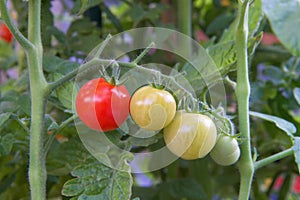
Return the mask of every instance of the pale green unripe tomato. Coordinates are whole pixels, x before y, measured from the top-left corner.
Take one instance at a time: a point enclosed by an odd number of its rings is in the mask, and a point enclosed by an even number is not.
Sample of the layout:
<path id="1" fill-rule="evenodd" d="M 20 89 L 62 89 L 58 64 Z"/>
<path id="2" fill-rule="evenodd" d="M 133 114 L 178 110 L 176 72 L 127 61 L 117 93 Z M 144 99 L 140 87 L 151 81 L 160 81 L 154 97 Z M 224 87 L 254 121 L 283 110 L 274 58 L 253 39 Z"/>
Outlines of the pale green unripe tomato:
<path id="1" fill-rule="evenodd" d="M 176 102 L 173 96 L 167 91 L 162 89 L 158 89 L 150 86 L 143 86 L 136 91 L 133 95 L 130 102 L 130 113 L 132 118 L 137 125 L 144 129 L 149 130 L 155 131 L 163 129 L 165 127 L 171 122 L 175 115 L 176 111 Z"/>
<path id="2" fill-rule="evenodd" d="M 188 113 L 184 111 L 177 111 L 175 116 L 171 124 L 164 129 L 164 140 L 169 150 L 176 155 L 186 160 L 191 160 L 201 158 L 207 155 L 211 151 L 214 146 L 216 142 L 217 135 L 217 131 L 214 123 L 208 116 L 200 114 L 192 113 Z"/>
<path id="3" fill-rule="evenodd" d="M 237 141 L 235 138 L 225 135 L 219 135 L 217 139 L 216 145 L 210 153 L 211 158 L 218 164 L 224 166 L 232 165 L 232 164 L 236 163 L 240 156 L 240 149 Z"/>

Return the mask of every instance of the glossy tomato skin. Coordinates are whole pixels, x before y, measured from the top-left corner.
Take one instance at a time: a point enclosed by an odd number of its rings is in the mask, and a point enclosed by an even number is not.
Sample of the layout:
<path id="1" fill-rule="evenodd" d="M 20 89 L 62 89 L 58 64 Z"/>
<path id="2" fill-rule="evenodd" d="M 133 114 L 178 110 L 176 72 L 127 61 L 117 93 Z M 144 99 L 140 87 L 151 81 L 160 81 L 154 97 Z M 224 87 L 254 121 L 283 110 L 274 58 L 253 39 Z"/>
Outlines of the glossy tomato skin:
<path id="1" fill-rule="evenodd" d="M 143 86 L 136 91 L 133 95 L 130 102 L 130 113 L 132 118 L 138 126 L 147 130 L 158 131 L 165 127 L 171 122 L 175 115 L 176 111 L 176 102 L 174 97 L 167 91 L 162 89 L 158 89 L 151 86 Z"/>
<path id="2" fill-rule="evenodd" d="M 184 111 L 177 111 L 175 116 L 171 124 L 164 129 L 164 140 L 168 149 L 173 153 L 178 156 L 186 160 L 191 160 L 201 158 L 207 155 L 211 151 L 214 146 L 216 142 L 217 135 L 217 131 L 214 122 L 208 117 L 204 115 L 200 114 L 192 113 L 188 113 Z"/>
<path id="3" fill-rule="evenodd" d="M 236 163 L 239 158 L 240 154 L 240 149 L 238 143 L 236 139 L 227 135 L 219 135 L 217 139 L 216 145 L 214 147 L 210 153 L 211 158 L 218 164 L 224 166 L 232 165 L 232 164 Z"/>
<path id="4" fill-rule="evenodd" d="M 11 43 L 13 38 L 13 36 L 6 24 L 2 22 L 0 22 L 0 39 L 6 41 L 7 43 Z"/>
<path id="5" fill-rule="evenodd" d="M 103 78 L 96 78 L 98 79 L 93 79 L 84 84 L 80 89 L 76 98 L 76 110 L 79 117 L 85 125 L 92 129 L 104 132 L 116 129 L 123 124 L 129 115 L 129 107 L 130 95 L 127 89 L 124 85 L 118 86 L 113 85 L 109 83 Z"/>

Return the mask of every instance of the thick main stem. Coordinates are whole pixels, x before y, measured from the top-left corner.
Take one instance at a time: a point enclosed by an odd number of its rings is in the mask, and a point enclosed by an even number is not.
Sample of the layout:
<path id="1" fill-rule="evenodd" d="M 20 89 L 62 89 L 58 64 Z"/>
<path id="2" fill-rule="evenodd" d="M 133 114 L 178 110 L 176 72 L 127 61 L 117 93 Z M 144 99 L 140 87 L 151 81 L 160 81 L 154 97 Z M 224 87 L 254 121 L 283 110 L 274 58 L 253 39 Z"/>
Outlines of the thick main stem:
<path id="1" fill-rule="evenodd" d="M 29 0 L 29 12 L 28 33 L 28 37 L 29 41 L 34 45 L 26 52 L 27 54 L 30 81 L 31 103 L 31 116 L 30 139 L 29 164 L 29 180 L 31 192 L 31 200 L 44 200 L 46 197 L 46 170 L 44 158 L 43 145 L 43 128 L 45 107 L 47 90 L 47 83 L 44 76 L 42 69 L 43 49 L 41 39 L 40 25 L 41 23 L 40 19 L 41 13 L 41 0 Z"/>
<path id="2" fill-rule="evenodd" d="M 254 171 L 254 167 L 252 159 L 251 150 L 250 132 L 249 113 L 249 107 L 250 85 L 248 75 L 248 54 L 247 50 L 248 32 L 248 19 L 249 1 L 245 0 L 243 2 L 239 2 L 239 7 L 238 18 L 239 22 L 236 31 L 236 40 L 237 62 L 237 80 L 236 93 L 238 102 L 239 122 L 239 126 L 243 143 L 241 145 L 241 157 L 238 165 L 241 177 L 239 200 L 245 200 L 249 199 L 251 187 Z"/>
<path id="3" fill-rule="evenodd" d="M 179 31 L 191 37 L 192 33 L 191 21 L 192 9 L 192 1 L 190 0 L 178 0 L 177 2 L 178 12 L 177 16 L 178 26 Z"/>
<path id="4" fill-rule="evenodd" d="M 177 11 L 178 9 L 177 16 L 178 30 L 182 33 L 188 36 L 188 37 L 192 37 L 192 18 L 191 20 L 192 12 L 192 0 L 178 0 L 177 3 Z M 181 49 L 184 55 L 190 56 L 191 54 L 191 44 L 190 40 L 185 40 L 181 41 L 177 41 L 180 42 Z"/>
<path id="5" fill-rule="evenodd" d="M 46 96 L 50 91 L 42 70 L 43 50 L 41 38 L 40 24 L 41 24 L 40 18 L 41 14 L 41 0 L 29 0 L 29 7 L 28 12 L 29 16 L 28 23 L 28 39 L 23 36 L 14 24 L 8 12 L 6 4 L 7 0 L 0 0 L 0 8 L 2 16 L 12 32 L 15 38 L 26 51 L 29 72 L 31 99 L 31 114 L 30 137 L 29 164 L 29 180 L 31 192 L 31 200 L 41 200 L 45 199 L 46 171 L 43 149 L 43 128 Z"/>

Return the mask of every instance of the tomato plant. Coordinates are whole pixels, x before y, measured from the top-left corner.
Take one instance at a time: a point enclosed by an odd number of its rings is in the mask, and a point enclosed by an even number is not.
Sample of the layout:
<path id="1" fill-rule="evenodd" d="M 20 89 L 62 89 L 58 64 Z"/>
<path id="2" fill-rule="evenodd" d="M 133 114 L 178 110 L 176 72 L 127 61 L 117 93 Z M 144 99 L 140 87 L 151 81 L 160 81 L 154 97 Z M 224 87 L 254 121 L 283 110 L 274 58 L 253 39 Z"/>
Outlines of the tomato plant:
<path id="1" fill-rule="evenodd" d="M 161 129 L 167 126 L 171 122 L 175 115 L 176 109 L 176 102 L 173 96 L 168 91 L 161 89 L 155 88 L 151 86 L 143 86 L 136 91 L 133 95 L 130 102 L 130 112 L 131 116 L 137 125 L 138 124 L 141 128 L 143 128 L 148 130 L 152 130 L 156 131 Z"/>
<path id="2" fill-rule="evenodd" d="M 90 128 L 95 130 L 104 131 L 108 131 L 113 130 L 117 128 L 122 125 L 127 118 L 129 114 L 129 107 L 130 95 L 128 91 L 124 85 L 118 86 L 113 85 L 109 83 L 103 78 L 97 78 L 89 81 L 84 84 L 80 89 L 76 98 L 76 107 L 77 113 L 80 119 Z"/>
<path id="3" fill-rule="evenodd" d="M 177 111 L 177 112 L 171 124 L 164 129 L 164 138 L 166 145 L 171 152 L 180 157 L 187 160 L 191 160 L 204 157 L 211 151 L 215 144 L 217 136 L 217 131 L 214 122 L 208 117 L 202 114 L 188 113 L 184 111 Z"/>
<path id="4" fill-rule="evenodd" d="M 54 199 L 141 199 L 145 200 L 204 199 L 298 199 L 300 163 L 300 57 L 299 0 L 197 0 L 193 1 L 149 0 L 116 0 L 112 1 L 52 0 L 0 0 L 1 25 L 0 34 L 0 199 L 31 199 L 35 200 Z M 130 103 L 129 96 L 125 101 L 113 100 L 114 92 L 124 87 L 94 81 L 87 95 L 92 98 L 83 98 L 77 110 L 85 124 L 91 128 L 99 131 L 110 130 L 109 134 L 99 132 L 95 134 L 88 128 L 86 136 L 90 149 L 82 139 L 84 134 L 77 134 L 74 119 L 78 123 L 76 112 L 72 110 L 74 85 L 80 85 L 75 77 L 79 72 L 82 79 L 91 80 L 92 71 L 108 65 L 119 66 L 122 77 L 129 72 L 133 77 L 131 84 L 126 84 L 130 95 L 139 84 L 135 80 L 145 84 L 152 80 L 165 81 L 179 99 L 186 98 L 187 102 L 182 101 L 176 106 L 192 110 L 196 107 L 195 113 L 178 112 L 167 126 L 168 115 L 176 110 L 173 101 L 170 112 L 165 110 L 169 105 L 160 100 L 154 106 L 146 106 L 135 112 L 136 125 L 130 120 L 119 129 L 111 130 L 120 126 L 129 114 Z M 213 164 L 213 160 L 205 156 L 213 144 L 211 137 L 201 138 L 204 118 L 196 112 L 205 114 L 214 121 L 217 132 L 229 133 L 236 138 L 235 131 L 239 132 L 239 146 L 231 139 L 216 140 L 215 146 L 210 152 L 213 158 L 221 164 L 234 163 L 240 150 L 240 159 L 229 167 Z M 167 150 L 185 159 L 196 159 L 191 161 L 179 159 L 170 161 L 159 150 Z M 95 103 L 101 91 L 107 91 L 106 104 Z M 146 171 L 157 163 L 166 163 L 156 171 Z M 220 86 L 224 86 L 226 102 L 219 102 L 223 95 Z M 112 142 L 117 148 L 102 143 L 103 139 Z M 153 135 L 137 126 L 155 130 Z M 219 105 L 223 109 L 216 113 L 210 112 Z M 147 29 L 147 34 L 139 34 L 142 27 Z M 138 159 L 146 155 L 149 160 L 142 162 Z M 155 32 L 156 27 L 165 27 L 162 32 Z M 235 152 L 231 158 L 225 158 L 231 150 Z M 281 186 L 276 188 L 277 180 L 282 181 Z M 106 90 L 96 90 L 106 84 Z M 149 124 L 138 123 L 142 119 Z M 16 39 L 16 45 L 10 45 Z M 157 153 L 157 157 L 148 156 Z"/>
<path id="5" fill-rule="evenodd" d="M 0 39 L 6 41 L 7 43 L 11 43 L 13 39 L 13 36 L 11 32 L 5 23 L 4 23 L 0 21 Z"/>
<path id="6" fill-rule="evenodd" d="M 239 158 L 240 154 L 240 149 L 238 143 L 236 139 L 228 135 L 225 135 L 222 134 L 218 135 L 217 141 L 214 147 L 210 153 L 211 158 L 218 164 L 224 166 L 232 165 L 232 164 L 236 163 Z"/>

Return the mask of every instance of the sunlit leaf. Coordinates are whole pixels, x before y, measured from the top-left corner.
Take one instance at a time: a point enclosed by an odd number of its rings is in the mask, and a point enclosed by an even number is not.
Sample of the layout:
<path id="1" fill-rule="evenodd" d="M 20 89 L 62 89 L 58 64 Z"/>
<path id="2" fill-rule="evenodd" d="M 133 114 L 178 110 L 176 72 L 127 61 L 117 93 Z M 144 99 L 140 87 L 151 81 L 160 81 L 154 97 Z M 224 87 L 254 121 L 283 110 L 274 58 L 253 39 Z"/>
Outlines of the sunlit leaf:
<path id="1" fill-rule="evenodd" d="M 284 119 L 274 116 L 265 114 L 252 111 L 250 111 L 250 115 L 275 123 L 276 126 L 285 132 L 290 136 L 293 137 L 293 133 L 297 132 L 296 131 L 296 127 L 290 122 Z"/>
<path id="2" fill-rule="evenodd" d="M 233 66 L 236 62 L 236 54 L 235 41 L 233 41 L 235 40 L 218 43 L 207 48 L 207 50 L 209 54 L 213 59 L 221 73 L 224 76 L 230 72 L 230 71 L 235 70 L 235 66 Z M 249 55 L 253 54 L 256 48 L 260 42 L 262 37 L 261 33 L 255 37 L 249 39 L 248 44 L 248 49 Z"/>

